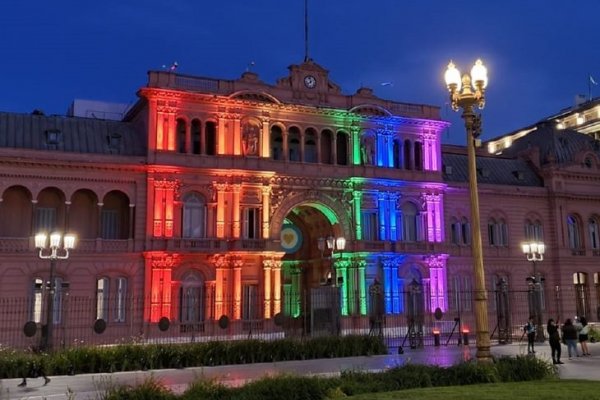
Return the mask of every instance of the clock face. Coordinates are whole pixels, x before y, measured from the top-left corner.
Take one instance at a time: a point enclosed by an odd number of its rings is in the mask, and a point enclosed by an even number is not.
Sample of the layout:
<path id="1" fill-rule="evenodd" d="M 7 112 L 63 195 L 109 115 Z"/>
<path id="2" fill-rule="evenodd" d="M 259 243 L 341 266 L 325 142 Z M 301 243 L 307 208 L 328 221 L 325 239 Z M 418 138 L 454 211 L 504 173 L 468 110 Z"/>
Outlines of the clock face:
<path id="1" fill-rule="evenodd" d="M 304 79 L 304 83 L 307 88 L 314 88 L 316 85 L 316 79 L 315 77 L 311 75 L 307 75 Z"/>

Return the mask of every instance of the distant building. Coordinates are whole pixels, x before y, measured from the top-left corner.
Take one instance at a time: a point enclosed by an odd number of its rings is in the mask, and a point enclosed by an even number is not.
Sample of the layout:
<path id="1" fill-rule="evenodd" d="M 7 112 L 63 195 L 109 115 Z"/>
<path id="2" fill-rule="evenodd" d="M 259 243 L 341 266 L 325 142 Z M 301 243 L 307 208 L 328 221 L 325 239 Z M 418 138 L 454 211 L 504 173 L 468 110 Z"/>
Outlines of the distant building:
<path id="1" fill-rule="evenodd" d="M 217 323 L 225 315 L 233 332 L 287 332 L 276 319 L 277 314 L 299 322 L 304 333 L 313 334 L 336 322 L 334 332 L 361 332 L 361 321 L 369 321 L 369 286 L 380 281 L 387 328 L 406 326 L 407 321 L 418 321 L 421 335 L 433 324 L 453 323 L 457 315 L 465 326 L 473 326 L 471 234 L 465 148 L 440 145 L 440 135 L 449 124 L 440 118 L 439 107 L 383 100 L 364 87 L 352 95 L 343 95 L 326 70 L 311 60 L 289 67 L 289 74 L 273 84 L 263 83 L 253 71 L 234 81 L 182 75 L 167 71 L 151 71 L 138 101 L 121 120 L 111 121 L 119 109 L 76 100 L 67 117 L 0 113 L 0 163 L 2 167 L 0 215 L 0 324 L 0 343 L 24 343 L 22 328 L 26 321 L 45 322 L 49 261 L 38 259 L 32 238 L 37 231 L 71 231 L 79 237 L 70 259 L 58 261 L 54 317 L 56 341 L 113 342 L 120 338 L 173 335 L 184 338 L 222 334 Z M 544 277 L 544 313 L 551 316 L 579 314 L 595 318 L 591 310 L 600 303 L 589 293 L 597 276 L 592 226 L 600 196 L 590 184 L 597 180 L 598 155 L 591 137 L 550 128 L 501 137 L 485 144 L 496 152 L 510 140 L 513 151 L 503 147 L 501 156 L 479 153 L 477 161 L 480 187 L 482 232 L 490 314 L 501 315 L 497 294 L 501 283 L 511 291 L 510 319 L 502 315 L 505 330 L 519 325 L 528 315 L 527 292 L 531 267 L 519 247 L 525 239 L 545 240 L 548 257 L 537 266 Z M 345 248 L 331 250 L 327 241 L 345 238 Z M 99 320 L 106 322 L 106 330 L 93 335 L 91 328 Z M 442 321 L 432 321 L 436 308 L 443 312 Z M 159 321 L 170 330 L 159 333 Z"/>
<path id="2" fill-rule="evenodd" d="M 71 117 L 79 117 L 99 119 L 112 120 L 121 121 L 124 117 L 131 106 L 130 104 L 126 104 L 114 103 L 90 100 L 77 99 L 72 102 L 67 111 L 66 116 Z"/>

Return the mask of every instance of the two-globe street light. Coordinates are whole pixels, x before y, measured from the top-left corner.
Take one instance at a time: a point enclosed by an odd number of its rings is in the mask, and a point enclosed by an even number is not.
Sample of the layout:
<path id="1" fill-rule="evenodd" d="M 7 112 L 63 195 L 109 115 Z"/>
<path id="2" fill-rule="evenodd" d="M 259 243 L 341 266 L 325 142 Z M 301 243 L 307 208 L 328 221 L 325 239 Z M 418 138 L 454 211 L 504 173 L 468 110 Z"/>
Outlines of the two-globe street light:
<path id="1" fill-rule="evenodd" d="M 475 319 L 476 341 L 477 350 L 476 356 L 479 361 L 491 362 L 490 343 L 487 311 L 487 293 L 485 287 L 485 274 L 484 270 L 481 238 L 475 150 L 476 140 L 481 132 L 481 117 L 474 112 L 475 105 L 482 110 L 485 104 L 485 91 L 488 81 L 487 70 L 479 59 L 478 59 L 471 70 L 471 74 L 461 74 L 452 62 L 449 63 L 445 76 L 446 85 L 450 93 L 450 99 L 453 110 L 457 111 L 462 108 L 462 117 L 465 123 L 467 138 L 469 187 L 470 196 L 473 266 L 474 277 Z"/>
<path id="2" fill-rule="evenodd" d="M 336 237 L 330 236 L 326 238 L 320 237 L 317 242 L 318 248 L 321 252 L 321 258 L 324 259 L 324 254 L 327 248 L 331 253 L 331 267 L 329 267 L 333 269 L 334 255 L 336 251 L 344 251 L 346 244 L 346 239 L 343 237 Z M 330 279 L 332 274 L 332 270 L 328 274 L 327 279 Z M 336 282 L 332 282 L 332 284 L 336 284 Z M 336 275 L 336 279 L 338 278 Z"/>
<path id="3" fill-rule="evenodd" d="M 530 313 L 534 318 L 534 322 L 536 326 L 536 342 L 545 342 L 542 314 L 542 278 L 538 274 L 535 263 L 543 261 L 545 250 L 545 244 L 542 242 L 530 242 L 521 244 L 523 252 L 526 256 L 528 261 L 532 262 L 533 266 L 533 275 L 525 279 L 530 283 L 529 300 Z"/>
<path id="4" fill-rule="evenodd" d="M 42 330 L 41 350 L 51 351 L 53 346 L 54 305 L 56 292 L 55 272 L 57 259 L 69 259 L 69 250 L 73 249 L 75 245 L 75 236 L 68 234 L 63 236 L 59 233 L 55 232 L 50 235 L 48 244 L 48 236 L 44 233 L 38 233 L 35 237 L 35 246 L 39 251 L 39 259 L 50 259 L 49 295 L 47 299 L 46 327 L 45 334 Z"/>

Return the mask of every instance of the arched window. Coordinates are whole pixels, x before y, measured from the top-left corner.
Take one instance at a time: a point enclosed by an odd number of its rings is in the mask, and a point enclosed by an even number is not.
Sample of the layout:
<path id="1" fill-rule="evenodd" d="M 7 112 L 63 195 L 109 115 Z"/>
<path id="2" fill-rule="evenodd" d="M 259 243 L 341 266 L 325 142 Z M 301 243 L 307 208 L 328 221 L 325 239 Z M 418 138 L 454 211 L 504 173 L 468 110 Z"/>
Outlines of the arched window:
<path id="1" fill-rule="evenodd" d="M 467 245 L 471 244 L 471 230 L 469 221 L 465 218 L 463 217 L 461 220 L 461 233 L 462 243 L 463 245 Z"/>
<path id="2" fill-rule="evenodd" d="M 499 239 L 497 229 L 497 224 L 494 218 L 488 220 L 488 242 L 490 246 L 498 246 L 499 244 Z"/>
<path id="3" fill-rule="evenodd" d="M 598 224 L 595 218 L 590 218 L 588 222 L 589 242 L 592 249 L 596 250 L 600 248 Z"/>
<path id="4" fill-rule="evenodd" d="M 342 131 L 337 133 L 336 140 L 336 145 L 337 165 L 348 165 L 349 140 L 348 134 Z"/>
<path id="5" fill-rule="evenodd" d="M 182 219 L 182 237 L 187 238 L 202 238 L 206 237 L 206 203 L 204 198 L 194 193 L 186 195 L 183 202 Z"/>
<path id="6" fill-rule="evenodd" d="M 301 161 L 300 140 L 301 142 L 300 132 L 297 127 L 291 127 L 288 132 L 288 160 L 291 161 L 297 161 L 295 162 Z"/>
<path id="7" fill-rule="evenodd" d="M 568 237 L 570 249 L 581 249 L 582 247 L 580 232 L 580 227 L 579 222 L 577 217 L 573 215 L 569 215 L 567 218 Z"/>
<path id="8" fill-rule="evenodd" d="M 541 221 L 538 220 L 532 221 L 528 219 L 525 222 L 525 236 L 528 241 L 543 241 L 543 231 Z"/>
<path id="9" fill-rule="evenodd" d="M 283 160 L 283 137 L 281 128 L 277 126 L 273 126 L 271 129 L 270 141 L 271 153 L 271 158 L 275 160 Z"/>
<path id="10" fill-rule="evenodd" d="M 502 246 L 508 246 L 508 228 L 506 223 L 504 219 L 500 219 L 498 223 L 499 245 Z"/>
<path id="11" fill-rule="evenodd" d="M 202 154 L 203 148 L 202 150 L 201 129 L 201 122 L 197 119 L 193 119 L 191 125 L 191 136 L 192 154 Z"/>
<path id="12" fill-rule="evenodd" d="M 402 155 L 403 157 L 402 148 L 402 141 L 399 139 L 395 139 L 393 143 L 393 164 L 394 168 L 399 169 L 403 168 L 402 167 Z"/>
<path id="13" fill-rule="evenodd" d="M 321 163 L 326 164 L 333 164 L 332 155 L 332 151 L 333 133 L 329 130 L 323 130 L 321 133 Z"/>
<path id="14" fill-rule="evenodd" d="M 459 221 L 455 218 L 453 218 L 452 217 L 450 226 L 451 228 L 451 243 L 455 245 L 457 245 L 462 244 L 461 237 L 461 225 Z"/>
<path id="15" fill-rule="evenodd" d="M 404 169 L 408 170 L 412 170 L 411 161 L 412 157 L 411 156 L 412 150 L 412 146 L 410 140 L 409 141 L 408 139 L 404 141 Z"/>
<path id="16" fill-rule="evenodd" d="M 35 210 L 35 228 L 34 232 L 38 232 L 42 231 L 49 232 L 55 231 L 59 228 L 58 221 L 64 221 L 65 203 L 64 194 L 55 189 L 49 188 L 39 193 L 37 200 L 38 200 Z"/>
<path id="17" fill-rule="evenodd" d="M 304 161 L 310 163 L 316 163 L 317 161 L 316 130 L 310 128 L 305 131 L 304 138 L 305 143 L 304 148 Z"/>
<path id="18" fill-rule="evenodd" d="M 0 221 L 3 221 L 0 225 L 0 237 L 27 237 L 31 235 L 32 211 L 32 199 L 29 190 L 21 186 L 14 186 L 6 189 L 1 195 L 2 200 L 0 203 Z"/>
<path id="19" fill-rule="evenodd" d="M 403 204 L 401 208 L 402 219 L 403 241 L 418 241 L 420 236 L 420 230 L 418 218 L 418 208 L 412 203 L 408 202 Z"/>
<path id="20" fill-rule="evenodd" d="M 204 321 L 204 281 L 196 272 L 190 272 L 182 278 L 179 294 L 179 301 L 180 305 L 179 312 L 179 319 L 181 323 L 195 323 Z"/>
<path id="21" fill-rule="evenodd" d="M 414 158 L 415 170 L 419 171 L 423 170 L 423 146 L 421 142 L 415 142 L 414 145 Z"/>
<path id="22" fill-rule="evenodd" d="M 186 121 L 182 119 L 177 119 L 176 124 L 177 151 L 177 152 L 182 153 L 186 153 Z"/>
<path id="23" fill-rule="evenodd" d="M 206 155 L 217 155 L 217 135 L 216 124 L 212 121 L 208 121 L 205 125 L 205 135 Z"/>
<path id="24" fill-rule="evenodd" d="M 101 229 L 101 236 L 103 239 L 116 240 L 121 240 L 128 239 L 129 233 L 129 211 L 130 211 L 128 198 L 124 193 L 117 191 L 111 191 L 104 197 L 103 202 L 100 225 Z"/>

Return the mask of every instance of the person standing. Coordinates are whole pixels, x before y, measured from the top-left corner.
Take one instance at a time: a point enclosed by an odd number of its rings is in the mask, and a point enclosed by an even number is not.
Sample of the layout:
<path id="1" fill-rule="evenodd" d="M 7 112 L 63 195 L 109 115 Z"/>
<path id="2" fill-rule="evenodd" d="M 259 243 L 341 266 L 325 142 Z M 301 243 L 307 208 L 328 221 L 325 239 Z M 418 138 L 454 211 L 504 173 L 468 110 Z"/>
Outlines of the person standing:
<path id="1" fill-rule="evenodd" d="M 525 333 L 527 334 L 528 344 L 528 354 L 535 354 L 534 343 L 535 343 L 536 327 L 535 325 L 533 316 L 530 316 L 528 321 L 524 327 Z"/>
<path id="2" fill-rule="evenodd" d="M 571 359 L 573 352 L 578 358 L 579 356 L 577 349 L 578 332 L 571 319 L 567 319 L 564 324 L 562 328 L 563 338 L 567 344 L 568 354 L 569 359 Z"/>
<path id="3" fill-rule="evenodd" d="M 588 345 L 589 336 L 589 332 L 590 326 L 589 326 L 585 317 L 581 317 L 580 320 L 581 325 L 581 329 L 579 331 L 578 339 L 581 346 L 583 356 L 590 356 Z"/>
<path id="4" fill-rule="evenodd" d="M 560 360 L 561 354 L 561 350 L 560 335 L 557 324 L 555 323 L 554 319 L 549 319 L 547 325 L 547 330 L 549 337 L 549 343 L 551 348 L 551 352 L 553 364 L 564 364 Z"/>

